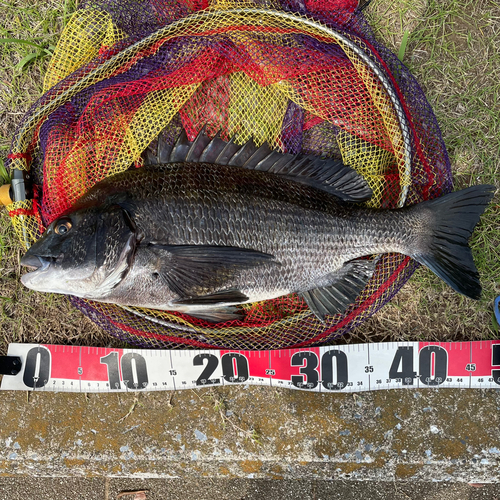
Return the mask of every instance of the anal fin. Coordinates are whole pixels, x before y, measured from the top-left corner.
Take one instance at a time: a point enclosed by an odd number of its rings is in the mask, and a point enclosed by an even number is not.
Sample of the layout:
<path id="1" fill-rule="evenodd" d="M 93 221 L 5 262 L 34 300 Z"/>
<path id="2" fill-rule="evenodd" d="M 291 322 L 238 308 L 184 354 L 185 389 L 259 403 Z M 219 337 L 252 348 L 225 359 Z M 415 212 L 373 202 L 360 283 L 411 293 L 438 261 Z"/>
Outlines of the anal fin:
<path id="1" fill-rule="evenodd" d="M 316 317 L 324 323 L 326 315 L 333 315 L 342 313 L 355 301 L 374 273 L 378 259 L 370 261 L 368 260 L 355 260 L 348 263 L 340 270 L 330 276 L 331 282 L 329 285 L 312 288 L 300 294 Z"/>
<path id="2" fill-rule="evenodd" d="M 237 307 L 233 306 L 224 306 L 222 307 L 212 308 L 201 310 L 191 311 L 187 312 L 188 315 L 213 323 L 221 323 L 229 321 L 239 320 L 243 319 L 243 313 L 239 311 Z"/>

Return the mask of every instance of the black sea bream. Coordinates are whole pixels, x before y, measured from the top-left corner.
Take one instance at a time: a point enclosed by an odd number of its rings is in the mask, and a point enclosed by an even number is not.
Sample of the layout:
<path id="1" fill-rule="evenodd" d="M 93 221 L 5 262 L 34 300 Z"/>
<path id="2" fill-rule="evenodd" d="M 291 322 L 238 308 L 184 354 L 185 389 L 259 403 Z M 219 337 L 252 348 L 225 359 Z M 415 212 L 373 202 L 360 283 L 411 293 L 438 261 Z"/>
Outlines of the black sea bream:
<path id="1" fill-rule="evenodd" d="M 117 304 L 183 312 L 217 322 L 237 317 L 236 305 L 275 298 L 293 292 L 300 294 L 318 318 L 343 312 L 357 297 L 373 274 L 376 261 L 361 258 L 388 252 L 400 252 L 426 265 L 458 292 L 472 298 L 480 297 L 481 287 L 468 243 L 468 239 L 496 189 L 490 185 L 476 186 L 410 207 L 393 210 L 369 209 L 358 204 L 370 198 L 371 190 L 361 176 L 338 161 L 277 153 L 266 146 L 256 148 L 251 141 L 243 146 L 224 142 L 218 136 L 211 140 L 202 132 L 192 143 L 183 134 L 172 148 L 158 142 L 158 150 L 148 156 L 151 165 L 117 174 L 102 181 L 81 198 L 70 212 L 56 219 L 22 259 L 21 263 L 36 269 L 22 277 L 23 284 L 34 290 L 66 294 Z"/>

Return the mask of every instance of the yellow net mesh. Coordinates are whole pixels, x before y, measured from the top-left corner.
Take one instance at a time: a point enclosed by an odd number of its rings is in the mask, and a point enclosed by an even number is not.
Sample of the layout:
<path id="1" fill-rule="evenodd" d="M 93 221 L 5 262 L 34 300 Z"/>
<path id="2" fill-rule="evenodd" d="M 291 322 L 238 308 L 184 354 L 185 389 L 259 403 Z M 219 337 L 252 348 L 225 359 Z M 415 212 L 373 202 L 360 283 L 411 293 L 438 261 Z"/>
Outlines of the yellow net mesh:
<path id="1" fill-rule="evenodd" d="M 99 54 L 100 50 L 109 48 L 126 36 L 119 28 L 115 26 L 109 14 L 105 12 L 92 9 L 83 9 L 74 14 L 62 34 L 53 57 L 50 62 L 44 81 L 43 91 L 45 92 L 79 68 L 87 64 Z"/>
<path id="2" fill-rule="evenodd" d="M 43 227 L 38 211 L 34 210 L 33 205 L 33 200 L 25 200 L 23 201 L 15 202 L 6 206 L 8 212 L 15 231 L 21 242 L 25 243 L 28 242 L 31 244 L 35 242 L 39 237 L 40 231 Z"/>
<path id="3" fill-rule="evenodd" d="M 371 206 L 379 206 L 388 164 L 397 165 L 402 182 L 409 186 L 409 181 L 401 129 L 388 95 L 372 71 L 344 41 L 297 18 L 281 17 L 260 11 L 235 13 L 222 12 L 204 13 L 185 20 L 176 28 L 171 27 L 151 38 L 149 43 L 112 64 L 107 72 L 99 75 L 99 79 L 111 77 L 130 65 L 131 61 L 150 53 L 173 38 L 202 36 L 206 32 L 220 31 L 258 67 L 230 74 L 226 83 L 231 90 L 228 104 L 210 98 L 217 92 L 217 80 L 196 75 L 194 71 L 201 72 L 200 64 L 193 65 L 193 85 L 178 85 L 185 76 L 184 68 L 178 68 L 179 78 L 166 89 L 164 80 L 144 83 L 145 89 L 133 89 L 144 97 L 139 107 L 122 106 L 118 97 L 110 98 L 109 93 L 97 94 L 88 102 L 82 121 L 89 117 L 94 122 L 89 134 L 83 135 L 77 130 L 52 130 L 52 149 L 45 154 L 45 169 L 49 198 L 59 204 L 63 195 L 65 205 L 71 205 L 92 185 L 106 176 L 125 170 L 130 164 L 138 161 L 142 152 L 147 146 L 181 109 L 191 135 L 208 123 L 212 130 L 219 128 L 242 143 L 252 136 L 258 145 L 266 141 L 272 146 L 280 148 L 278 139 L 288 103 L 292 101 L 315 116 L 349 132 L 337 138 L 343 159 L 366 176 L 374 192 Z M 123 36 L 106 15 L 100 12 L 83 10 L 75 14 L 63 34 L 46 76 L 46 89 L 50 87 L 96 55 L 102 47 L 111 45 Z M 344 64 L 341 79 L 338 68 L 321 61 L 313 61 L 320 69 L 283 78 L 290 72 L 286 59 L 280 61 L 276 54 L 265 49 L 270 45 L 284 49 L 283 56 L 297 49 L 298 42 L 291 37 L 292 33 L 306 34 L 336 45 L 348 56 L 350 64 Z M 115 94 L 132 92 L 130 86 L 136 86 L 136 81 L 118 84 L 112 89 Z M 344 106 L 326 106 L 332 95 L 343 98 Z M 209 66 L 213 55 L 208 51 L 198 57 Z M 257 36 L 240 31 L 241 26 L 258 29 Z M 60 184 L 52 181 L 61 178 L 68 180 L 62 196 Z M 189 43 L 177 56 L 185 59 L 189 53 Z M 214 110 L 224 110 L 226 116 L 214 116 Z M 356 80 L 361 84 L 347 87 L 346 82 Z M 96 85 L 96 78 L 88 80 L 88 85 Z M 57 213 L 59 208 L 55 207 L 50 212 Z M 214 11 L 222 7 L 217 3 Z M 89 156 L 89 143 L 93 149 Z M 214 84 L 216 91 L 210 92 Z"/>

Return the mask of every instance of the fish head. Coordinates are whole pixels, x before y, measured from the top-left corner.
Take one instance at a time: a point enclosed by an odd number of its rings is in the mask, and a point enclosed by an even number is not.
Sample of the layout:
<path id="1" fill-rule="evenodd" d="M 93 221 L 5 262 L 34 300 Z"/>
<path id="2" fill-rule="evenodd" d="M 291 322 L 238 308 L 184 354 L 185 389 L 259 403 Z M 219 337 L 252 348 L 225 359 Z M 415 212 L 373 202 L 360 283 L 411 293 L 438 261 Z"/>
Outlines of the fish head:
<path id="1" fill-rule="evenodd" d="M 126 211 L 117 205 L 112 207 L 83 209 L 61 216 L 50 224 L 42 236 L 26 253 L 21 260 L 21 264 L 32 270 L 21 277 L 22 283 L 27 287 L 36 291 L 67 294 L 98 300 L 104 298 L 124 278 L 132 263 L 136 245 L 135 226 Z"/>

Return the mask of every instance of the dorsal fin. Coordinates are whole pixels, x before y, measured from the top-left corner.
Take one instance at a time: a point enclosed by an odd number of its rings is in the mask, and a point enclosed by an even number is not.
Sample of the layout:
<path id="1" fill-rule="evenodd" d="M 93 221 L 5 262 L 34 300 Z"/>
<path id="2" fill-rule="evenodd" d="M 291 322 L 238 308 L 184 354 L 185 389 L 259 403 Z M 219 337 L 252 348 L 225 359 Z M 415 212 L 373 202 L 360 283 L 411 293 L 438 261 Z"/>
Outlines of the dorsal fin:
<path id="1" fill-rule="evenodd" d="M 198 134 L 193 142 L 192 142 L 184 161 L 188 162 L 190 161 L 195 162 L 199 162 L 202 154 L 210 142 L 210 138 L 206 134 L 206 127 L 205 125 Z"/>
<path id="2" fill-rule="evenodd" d="M 228 142 L 227 142 L 220 152 L 216 159 L 214 163 L 225 165 L 227 165 L 235 153 L 242 147 L 234 143 L 234 138 L 230 138 L 232 139 Z"/>
<path id="3" fill-rule="evenodd" d="M 210 142 L 200 156 L 200 161 L 210 163 L 216 163 L 216 161 L 221 152 L 228 143 L 220 138 L 220 134 L 219 131 Z"/>
<path id="4" fill-rule="evenodd" d="M 185 131 L 181 132 L 173 146 L 168 146 L 162 134 L 148 147 L 144 154 L 145 164 L 152 164 L 180 162 L 200 162 L 227 165 L 270 172 L 284 177 L 288 179 L 326 191 L 345 201 L 354 202 L 366 201 L 371 197 L 372 191 L 363 177 L 351 168 L 343 164 L 341 160 L 329 159 L 322 159 L 313 155 L 293 155 L 272 150 L 269 144 L 265 143 L 258 148 L 251 138 L 243 145 L 236 144 L 232 139 L 228 142 L 221 139 L 219 133 L 211 140 L 206 134 L 206 127 L 203 127 L 194 140 L 190 142 Z"/>
<path id="5" fill-rule="evenodd" d="M 185 161 L 191 147 L 194 143 L 190 142 L 184 129 L 183 129 L 176 141 L 174 145 L 170 154 L 169 163 L 177 162 L 183 162 Z"/>

